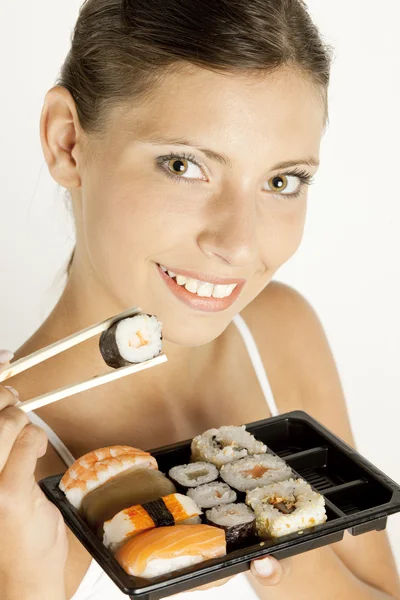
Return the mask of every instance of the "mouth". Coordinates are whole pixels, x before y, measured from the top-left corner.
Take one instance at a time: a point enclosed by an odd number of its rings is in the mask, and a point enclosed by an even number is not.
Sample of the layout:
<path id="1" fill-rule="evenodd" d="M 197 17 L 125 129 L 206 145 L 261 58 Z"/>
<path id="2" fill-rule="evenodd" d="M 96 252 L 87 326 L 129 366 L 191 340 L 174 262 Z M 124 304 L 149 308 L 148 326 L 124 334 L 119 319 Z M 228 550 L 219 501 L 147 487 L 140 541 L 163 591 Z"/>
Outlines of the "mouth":
<path id="1" fill-rule="evenodd" d="M 176 272 L 160 264 L 157 264 L 158 271 L 169 288 L 181 301 L 195 309 L 210 312 L 215 312 L 225 310 L 231 306 L 236 300 L 243 288 L 246 280 L 240 279 L 231 279 L 216 277 L 212 277 L 207 275 L 185 271 Z"/>

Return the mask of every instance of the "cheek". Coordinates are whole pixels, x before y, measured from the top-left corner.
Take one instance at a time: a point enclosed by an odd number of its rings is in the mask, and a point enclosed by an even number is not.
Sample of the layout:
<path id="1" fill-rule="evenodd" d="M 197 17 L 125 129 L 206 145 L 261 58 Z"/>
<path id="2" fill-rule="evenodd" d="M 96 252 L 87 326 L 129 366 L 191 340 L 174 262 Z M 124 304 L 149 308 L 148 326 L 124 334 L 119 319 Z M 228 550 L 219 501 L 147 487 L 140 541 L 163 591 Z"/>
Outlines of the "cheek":
<path id="1" fill-rule="evenodd" d="M 299 246 L 303 236 L 307 207 L 307 199 L 305 198 L 299 201 L 293 200 L 284 201 L 288 205 L 277 206 L 278 210 L 271 211 L 265 220 L 264 225 L 260 234 L 260 244 L 262 259 L 264 264 L 269 271 L 274 272 L 278 269 L 295 253 Z"/>

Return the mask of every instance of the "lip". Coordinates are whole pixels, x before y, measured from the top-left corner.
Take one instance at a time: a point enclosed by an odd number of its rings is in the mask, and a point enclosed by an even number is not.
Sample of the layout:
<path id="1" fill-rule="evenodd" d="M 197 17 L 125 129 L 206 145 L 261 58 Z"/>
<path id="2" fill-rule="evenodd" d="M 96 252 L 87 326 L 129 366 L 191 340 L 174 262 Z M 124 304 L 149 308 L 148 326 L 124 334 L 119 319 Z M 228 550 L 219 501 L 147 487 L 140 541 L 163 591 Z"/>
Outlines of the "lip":
<path id="1" fill-rule="evenodd" d="M 240 294 L 246 281 L 246 280 L 213 278 L 187 271 L 168 269 L 176 273 L 188 277 L 215 284 L 226 285 L 237 283 L 237 286 L 230 296 L 223 298 L 205 297 L 201 297 L 186 290 L 184 286 L 179 286 L 174 279 L 164 272 L 158 264 L 156 264 L 157 270 L 171 292 L 182 302 L 186 305 L 196 310 L 207 312 L 218 312 L 226 310 L 232 306 Z"/>
<path id="2" fill-rule="evenodd" d="M 244 279 L 222 278 L 208 275 L 200 272 L 194 272 L 172 268 L 166 267 L 169 271 L 189 278 L 216 285 L 244 284 L 247 281 Z"/>

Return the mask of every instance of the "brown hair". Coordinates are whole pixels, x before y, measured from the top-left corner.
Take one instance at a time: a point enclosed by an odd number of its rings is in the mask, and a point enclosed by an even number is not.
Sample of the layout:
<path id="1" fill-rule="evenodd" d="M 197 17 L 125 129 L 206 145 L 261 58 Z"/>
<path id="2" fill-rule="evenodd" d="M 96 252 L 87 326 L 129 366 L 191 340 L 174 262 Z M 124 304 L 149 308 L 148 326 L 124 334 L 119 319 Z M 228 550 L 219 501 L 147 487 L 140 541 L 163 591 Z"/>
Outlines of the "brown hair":
<path id="1" fill-rule="evenodd" d="M 326 91 L 329 81 L 331 49 L 324 43 L 302 0 L 86 0 L 82 5 L 72 38 L 72 45 L 57 82 L 69 90 L 76 103 L 80 124 L 86 133 L 100 133 L 107 121 L 108 109 L 151 92 L 152 85 L 170 69 L 191 64 L 215 71 L 257 73 L 271 71 L 283 66 L 293 66 L 301 70 Z"/>
<path id="2" fill-rule="evenodd" d="M 193 65 L 224 73 L 262 74 L 287 66 L 299 69 L 321 88 L 327 109 L 327 90 L 330 74 L 331 48 L 324 43 L 302 0 L 84 0 L 73 34 L 71 48 L 61 70 L 57 83 L 68 89 L 75 101 L 81 127 L 88 134 L 101 134 L 106 127 L 110 109 L 136 99 L 144 99 L 152 90 L 152 86 L 171 70 L 189 65 Z M 73 259 L 72 255 L 68 267 L 69 272 Z"/>

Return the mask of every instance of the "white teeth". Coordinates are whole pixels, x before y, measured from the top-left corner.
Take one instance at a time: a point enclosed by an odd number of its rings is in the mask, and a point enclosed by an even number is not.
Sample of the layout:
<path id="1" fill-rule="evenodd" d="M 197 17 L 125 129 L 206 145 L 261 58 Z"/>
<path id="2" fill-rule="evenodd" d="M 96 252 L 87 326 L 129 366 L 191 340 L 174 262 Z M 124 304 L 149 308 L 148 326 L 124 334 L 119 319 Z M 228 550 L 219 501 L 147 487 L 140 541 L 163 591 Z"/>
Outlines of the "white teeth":
<path id="1" fill-rule="evenodd" d="M 237 284 L 232 284 L 225 287 L 227 287 L 227 292 L 226 290 L 225 297 L 226 297 L 230 296 L 234 290 L 237 286 Z"/>
<path id="2" fill-rule="evenodd" d="M 200 283 L 193 279 L 188 279 L 188 280 L 185 286 L 186 290 L 193 293 L 197 293 L 198 288 L 199 284 Z"/>
<path id="3" fill-rule="evenodd" d="M 224 298 L 226 295 L 227 289 L 225 289 L 229 286 L 221 285 L 216 285 L 215 284 L 214 289 L 212 294 L 214 298 Z"/>
<path id="4" fill-rule="evenodd" d="M 176 277 L 176 281 L 180 286 L 184 286 L 188 280 L 187 278 L 181 275 L 177 275 Z"/>
<path id="5" fill-rule="evenodd" d="M 171 278 L 175 278 L 177 284 L 186 288 L 186 290 L 201 297 L 212 297 L 221 299 L 230 296 L 235 288 L 237 287 L 237 284 L 221 285 L 214 285 L 208 282 L 200 281 L 177 274 L 163 266 L 159 265 L 161 269 L 168 274 Z"/>
<path id="6" fill-rule="evenodd" d="M 214 285 L 210 283 L 200 282 L 198 287 L 197 294 L 198 295 L 202 297 L 211 297 L 213 293 Z"/>

